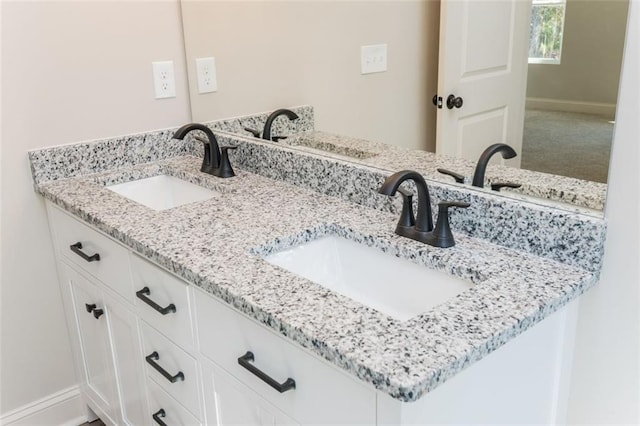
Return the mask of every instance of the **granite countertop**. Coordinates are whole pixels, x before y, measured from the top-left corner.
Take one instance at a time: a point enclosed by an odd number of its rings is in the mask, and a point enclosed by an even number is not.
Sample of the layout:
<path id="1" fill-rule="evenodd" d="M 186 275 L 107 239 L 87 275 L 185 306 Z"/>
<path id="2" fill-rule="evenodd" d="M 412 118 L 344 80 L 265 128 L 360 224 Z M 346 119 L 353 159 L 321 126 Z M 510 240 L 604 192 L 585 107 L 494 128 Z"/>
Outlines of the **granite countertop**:
<path id="1" fill-rule="evenodd" d="M 239 170 L 235 178 L 221 179 L 199 173 L 200 159 L 187 155 L 106 172 L 36 184 L 36 190 L 49 200 L 192 284 L 221 299 L 270 328 L 351 374 L 402 401 L 415 400 L 572 300 L 596 282 L 596 273 L 456 233 L 457 246 L 447 249 L 434 248 L 393 234 L 398 216 Z M 261 256 L 328 234 L 337 234 L 468 280 L 473 284 L 469 290 L 407 321 L 397 320 L 266 262 Z M 118 183 L 163 173 L 169 174 L 215 190 L 219 194 L 209 200 L 162 211 L 155 211 L 120 196 L 105 188 L 105 184 Z"/>
<path id="2" fill-rule="evenodd" d="M 344 136 L 321 131 L 309 130 L 294 134 L 281 141 L 282 144 L 316 151 L 337 158 L 347 158 L 358 163 L 391 171 L 406 169 L 419 171 L 426 178 L 454 184 L 454 179 L 437 171 L 440 167 L 465 176 L 465 185 L 470 186 L 477 162 L 460 158 L 437 155 L 431 152 L 400 147 L 363 139 Z M 601 213 L 604 207 L 607 184 L 495 164 L 489 164 L 486 169 L 485 188 L 495 182 L 508 182 L 520 184 L 520 189 L 506 188 L 499 193 L 519 199 L 553 205 L 560 203 L 563 208 L 570 209 L 583 213 Z"/>

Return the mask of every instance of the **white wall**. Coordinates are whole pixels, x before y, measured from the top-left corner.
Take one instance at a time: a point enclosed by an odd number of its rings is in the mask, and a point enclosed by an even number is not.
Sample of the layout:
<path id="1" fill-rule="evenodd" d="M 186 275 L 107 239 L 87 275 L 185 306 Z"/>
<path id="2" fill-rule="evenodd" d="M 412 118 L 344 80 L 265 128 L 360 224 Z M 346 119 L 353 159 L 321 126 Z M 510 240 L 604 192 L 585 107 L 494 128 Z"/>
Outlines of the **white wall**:
<path id="1" fill-rule="evenodd" d="M 640 226 L 640 175 L 639 171 L 640 111 L 640 4 L 631 1 L 630 15 L 617 114 L 605 214 L 608 224 L 604 263 L 600 283 L 581 298 L 569 412 L 569 424 L 640 424 L 640 354 L 639 349 L 640 327 L 639 306 L 640 268 Z"/>
<path id="2" fill-rule="evenodd" d="M 33 192 L 26 151 L 34 148 L 181 125 L 190 119 L 185 69 L 179 1 L 173 0 L 149 2 L 79 1 L 57 2 L 2 2 L 2 75 L 1 236 L 2 269 L 1 274 L 1 350 L 0 417 L 76 384 L 62 310 L 43 200 Z M 177 99 L 154 100 L 151 63 L 155 60 L 174 60 L 177 81 Z"/>
<path id="3" fill-rule="evenodd" d="M 315 107 L 316 129 L 419 149 L 435 151 L 435 128 L 436 110 L 430 101 L 437 88 L 437 71 L 439 27 L 439 1 L 427 0 L 395 1 L 293 1 L 281 2 L 261 1 L 183 1 L 182 8 L 188 62 L 193 120 L 205 121 L 271 110 L 286 106 L 309 104 Z M 360 75 L 360 45 L 388 43 L 388 72 Z M 218 92 L 197 94 L 195 57 L 216 57 Z"/>

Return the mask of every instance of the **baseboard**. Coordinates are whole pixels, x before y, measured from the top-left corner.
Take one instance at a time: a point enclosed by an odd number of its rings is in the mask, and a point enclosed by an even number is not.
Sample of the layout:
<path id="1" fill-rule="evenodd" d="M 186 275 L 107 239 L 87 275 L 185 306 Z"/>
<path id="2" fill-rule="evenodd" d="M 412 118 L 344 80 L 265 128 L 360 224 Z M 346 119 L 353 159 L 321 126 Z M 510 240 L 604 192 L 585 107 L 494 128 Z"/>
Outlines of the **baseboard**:
<path id="1" fill-rule="evenodd" d="M 76 426 L 86 422 L 86 412 L 80 394 L 79 386 L 73 386 L 50 395 L 41 399 L 25 405 L 0 416 L 0 425 L 5 426 L 22 426 L 51 425 Z"/>
<path id="2" fill-rule="evenodd" d="M 532 109 L 584 113 L 604 116 L 613 120 L 615 116 L 616 104 L 611 104 L 588 102 L 582 102 L 544 98 L 526 98 L 526 109 Z"/>

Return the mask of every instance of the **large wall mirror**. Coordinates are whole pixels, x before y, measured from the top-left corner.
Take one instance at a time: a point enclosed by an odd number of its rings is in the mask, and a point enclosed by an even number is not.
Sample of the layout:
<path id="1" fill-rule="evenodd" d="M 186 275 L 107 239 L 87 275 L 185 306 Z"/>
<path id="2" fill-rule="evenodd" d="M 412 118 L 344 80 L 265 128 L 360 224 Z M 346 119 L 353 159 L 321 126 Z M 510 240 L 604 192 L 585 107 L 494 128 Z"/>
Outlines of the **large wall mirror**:
<path id="1" fill-rule="evenodd" d="M 457 0 L 387 1 L 269 1 L 209 1 L 181 0 L 193 121 L 209 121 L 267 111 L 287 106 L 313 105 L 316 130 L 382 143 L 412 150 L 435 152 L 441 136 L 437 130 L 446 108 L 440 110 L 431 102 L 442 81 L 442 34 L 446 29 L 469 35 L 474 23 L 469 17 L 481 18 L 474 5 L 497 5 L 509 2 L 476 0 L 464 20 L 453 20 L 450 5 L 466 3 Z M 526 8 L 526 22 L 516 21 L 515 29 L 526 36 L 526 48 L 519 70 L 510 66 L 523 78 L 521 108 L 511 108 L 504 123 L 517 121 L 517 161 L 505 164 L 534 171 L 581 179 L 604 187 L 607 178 L 627 17 L 628 0 L 532 0 L 512 0 L 513 10 Z M 361 74 L 361 46 L 387 44 L 387 72 Z M 217 92 L 202 94 L 198 92 L 196 58 L 215 57 Z M 487 31 L 482 37 L 474 36 L 471 46 L 480 62 L 499 51 L 503 42 Z M 478 55 L 479 49 L 488 49 L 486 54 Z M 491 19 L 499 19 L 499 14 L 492 12 Z M 440 19 L 445 10 L 451 16 Z M 501 69 L 489 70 L 498 75 Z"/>

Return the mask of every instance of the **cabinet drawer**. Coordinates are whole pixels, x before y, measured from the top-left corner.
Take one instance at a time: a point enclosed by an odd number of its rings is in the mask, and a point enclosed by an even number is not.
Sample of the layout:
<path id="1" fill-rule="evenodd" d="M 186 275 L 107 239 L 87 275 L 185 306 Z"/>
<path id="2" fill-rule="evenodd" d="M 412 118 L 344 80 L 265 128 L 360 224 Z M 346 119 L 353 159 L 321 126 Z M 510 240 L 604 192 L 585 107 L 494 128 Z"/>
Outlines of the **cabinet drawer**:
<path id="1" fill-rule="evenodd" d="M 206 418 L 206 423 L 212 425 L 255 425 L 300 426 L 296 422 L 271 404 L 267 402 L 255 392 L 210 361 L 201 358 Z"/>
<path id="2" fill-rule="evenodd" d="M 151 378 L 162 388 L 199 418 L 201 418 L 199 399 L 199 373 L 195 359 L 146 323 L 142 322 L 141 326 L 143 338 L 145 365 L 147 376 Z"/>
<path id="3" fill-rule="evenodd" d="M 129 301 L 133 301 L 133 292 L 131 282 L 128 251 L 117 243 L 55 207 L 48 205 L 51 222 L 54 232 L 54 245 L 57 252 L 84 271 L 95 277 L 123 296 Z M 82 247 L 77 246 L 78 242 Z M 99 259 L 94 255 L 98 255 Z"/>
<path id="4" fill-rule="evenodd" d="M 203 424 L 178 402 L 164 391 L 152 380 L 147 379 L 147 384 L 149 399 L 149 405 L 150 409 L 149 418 L 152 425 L 160 424 L 157 419 L 167 425 L 176 426 L 180 425 L 184 426 L 198 425 Z"/>
<path id="5" fill-rule="evenodd" d="M 135 301 L 139 315 L 155 328 L 187 351 L 194 351 L 194 339 L 191 322 L 191 312 L 189 300 L 189 290 L 187 284 L 151 263 L 133 254 L 131 260 L 133 287 L 136 293 Z"/>
<path id="6" fill-rule="evenodd" d="M 198 291 L 195 296 L 198 331 L 201 352 L 266 400 L 286 413 L 298 422 L 305 424 L 375 424 L 375 391 L 288 342 L 263 326 L 230 308 L 208 295 Z M 250 371 L 239 364 L 239 359 L 249 351 L 253 354 L 253 360 L 248 363 L 281 384 L 291 377 L 295 382 L 295 388 L 281 393 L 260 379 L 255 372 Z"/>

